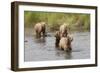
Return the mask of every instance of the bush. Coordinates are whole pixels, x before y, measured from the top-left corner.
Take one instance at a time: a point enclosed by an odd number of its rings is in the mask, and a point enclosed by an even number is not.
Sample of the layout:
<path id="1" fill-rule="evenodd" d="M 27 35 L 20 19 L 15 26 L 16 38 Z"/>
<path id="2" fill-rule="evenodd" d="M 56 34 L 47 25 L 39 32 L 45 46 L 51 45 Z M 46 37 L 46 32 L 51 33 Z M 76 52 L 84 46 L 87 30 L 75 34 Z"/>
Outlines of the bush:
<path id="1" fill-rule="evenodd" d="M 63 24 L 64 23 L 68 24 L 68 27 L 72 30 L 89 30 L 90 28 L 90 15 L 89 14 L 85 14 L 73 13 L 66 13 L 52 12 L 37 12 L 33 11 L 35 12 L 31 11 L 25 11 L 24 14 L 25 27 L 27 28 L 34 27 L 34 25 L 38 22 L 43 21 L 47 22 L 48 31 L 49 30 L 54 31 L 59 29 L 59 26 Z"/>

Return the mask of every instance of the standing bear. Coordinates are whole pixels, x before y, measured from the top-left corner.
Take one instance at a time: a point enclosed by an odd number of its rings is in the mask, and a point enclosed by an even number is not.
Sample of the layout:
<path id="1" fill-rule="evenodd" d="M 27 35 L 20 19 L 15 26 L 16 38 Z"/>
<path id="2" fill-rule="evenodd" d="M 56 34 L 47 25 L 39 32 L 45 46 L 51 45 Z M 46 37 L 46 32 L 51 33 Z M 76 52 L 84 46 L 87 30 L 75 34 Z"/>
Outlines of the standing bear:
<path id="1" fill-rule="evenodd" d="M 71 43 L 73 39 L 71 37 L 67 36 L 68 37 L 62 37 L 59 42 L 59 48 L 65 51 L 71 51 L 72 50 Z"/>
<path id="2" fill-rule="evenodd" d="M 68 35 L 67 26 L 65 23 L 64 24 L 60 26 L 59 30 L 60 34 L 60 37 L 66 37 Z"/>
<path id="3" fill-rule="evenodd" d="M 40 38 L 42 34 L 44 38 L 45 37 L 46 25 L 46 23 L 44 22 L 40 22 L 38 23 L 34 26 L 35 34 L 36 32 L 36 37 L 39 38 Z"/>

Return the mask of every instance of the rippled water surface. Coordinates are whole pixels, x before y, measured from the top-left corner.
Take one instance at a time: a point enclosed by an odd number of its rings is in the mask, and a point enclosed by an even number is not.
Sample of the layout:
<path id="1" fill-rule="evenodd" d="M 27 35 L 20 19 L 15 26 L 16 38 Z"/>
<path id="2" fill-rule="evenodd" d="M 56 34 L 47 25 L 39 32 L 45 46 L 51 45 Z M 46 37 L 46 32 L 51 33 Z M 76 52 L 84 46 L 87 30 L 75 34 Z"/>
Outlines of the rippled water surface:
<path id="1" fill-rule="evenodd" d="M 25 29 L 25 39 L 24 43 L 25 47 L 24 54 L 25 57 L 24 58 L 25 61 L 43 61 L 56 60 L 60 60 L 75 59 L 86 59 L 90 58 L 90 32 L 76 32 L 72 33 L 74 39 L 72 43 L 72 52 L 70 53 L 60 50 L 56 48 L 55 47 L 55 38 L 53 34 L 54 33 L 48 33 L 48 36 L 44 38 L 38 39 L 36 39 L 32 31 L 33 30 Z"/>

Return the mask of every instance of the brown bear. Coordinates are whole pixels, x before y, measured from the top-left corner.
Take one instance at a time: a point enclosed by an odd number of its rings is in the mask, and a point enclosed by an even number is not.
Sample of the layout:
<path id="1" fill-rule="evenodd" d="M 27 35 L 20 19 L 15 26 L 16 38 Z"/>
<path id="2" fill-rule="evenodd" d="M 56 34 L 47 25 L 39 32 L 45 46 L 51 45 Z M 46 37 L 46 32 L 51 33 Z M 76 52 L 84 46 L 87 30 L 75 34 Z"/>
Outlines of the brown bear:
<path id="1" fill-rule="evenodd" d="M 65 51 L 71 51 L 72 50 L 71 43 L 73 39 L 68 36 L 66 37 L 64 37 L 60 38 L 59 44 L 59 48 Z"/>
<path id="2" fill-rule="evenodd" d="M 44 22 L 40 22 L 38 23 L 34 26 L 35 34 L 36 32 L 36 37 L 41 37 L 42 33 L 44 38 L 45 34 L 46 26 L 46 23 Z"/>
<path id="3" fill-rule="evenodd" d="M 60 26 L 59 30 L 60 34 L 60 37 L 67 37 L 68 33 L 67 28 L 67 26 L 64 22 L 64 24 Z"/>
<path id="4" fill-rule="evenodd" d="M 60 32 L 58 31 L 56 31 L 55 35 L 56 39 L 55 44 L 56 47 L 59 47 L 60 36 Z"/>

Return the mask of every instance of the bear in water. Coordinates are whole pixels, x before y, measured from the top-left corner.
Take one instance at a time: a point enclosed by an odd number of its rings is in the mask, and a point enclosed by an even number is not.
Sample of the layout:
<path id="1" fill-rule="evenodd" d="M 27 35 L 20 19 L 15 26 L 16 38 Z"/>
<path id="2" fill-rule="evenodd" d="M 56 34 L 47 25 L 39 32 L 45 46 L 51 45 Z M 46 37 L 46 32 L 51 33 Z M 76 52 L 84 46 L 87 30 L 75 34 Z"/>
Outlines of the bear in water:
<path id="1" fill-rule="evenodd" d="M 71 43 L 73 39 L 74 38 L 72 38 L 68 36 L 66 37 L 64 37 L 60 38 L 59 44 L 59 48 L 65 51 L 71 51 L 72 50 Z"/>
<path id="2" fill-rule="evenodd" d="M 35 33 L 36 33 L 36 37 L 41 37 L 41 34 L 43 34 L 43 38 L 45 36 L 46 24 L 45 22 L 41 22 L 37 23 L 34 27 Z"/>

